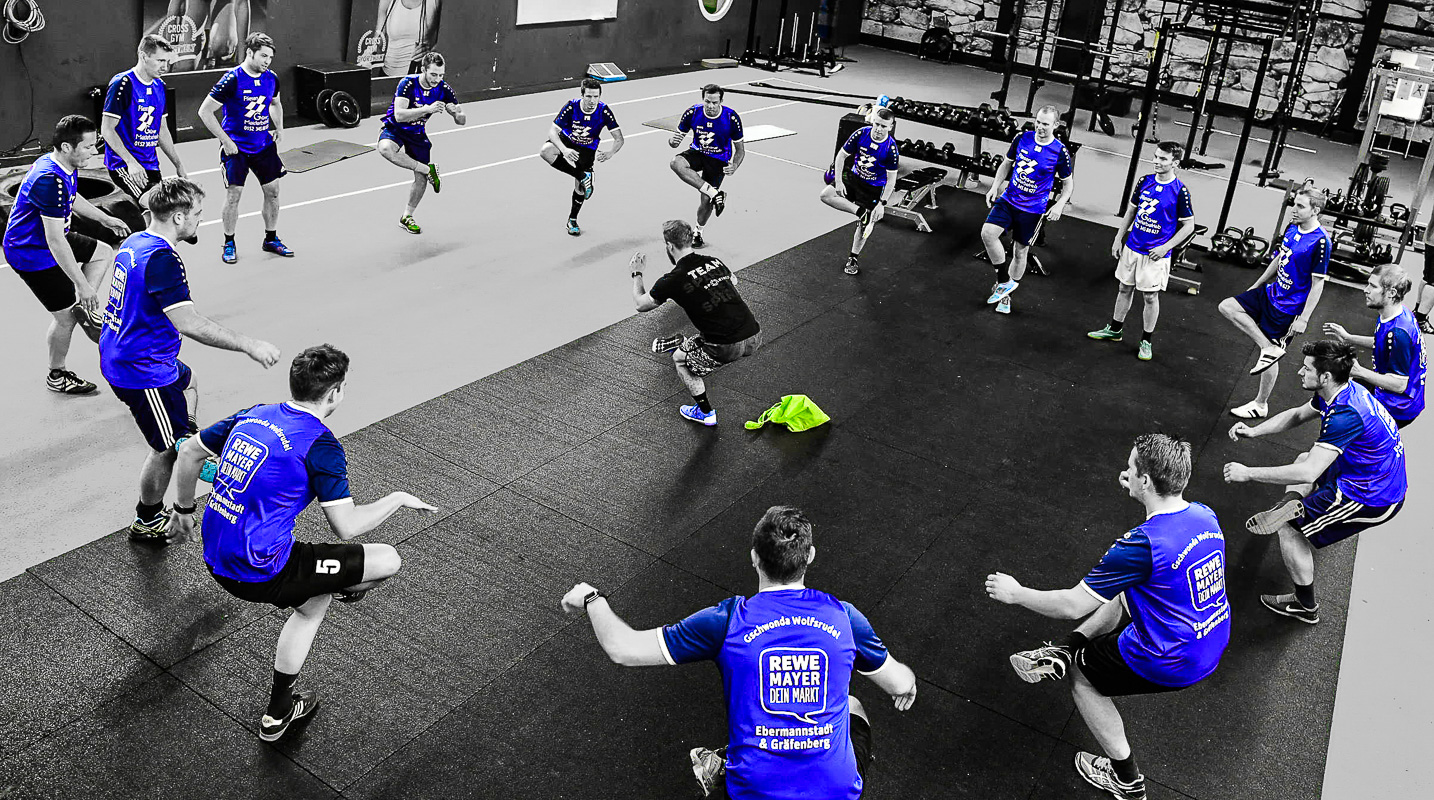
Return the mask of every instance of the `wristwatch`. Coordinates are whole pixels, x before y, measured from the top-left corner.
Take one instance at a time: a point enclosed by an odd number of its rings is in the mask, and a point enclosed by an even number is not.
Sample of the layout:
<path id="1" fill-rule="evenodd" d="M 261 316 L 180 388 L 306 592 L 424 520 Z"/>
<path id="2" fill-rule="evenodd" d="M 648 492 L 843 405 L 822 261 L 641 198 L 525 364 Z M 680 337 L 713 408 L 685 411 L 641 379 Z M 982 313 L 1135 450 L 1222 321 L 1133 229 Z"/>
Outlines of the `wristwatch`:
<path id="1" fill-rule="evenodd" d="M 197 510 L 197 503 L 186 508 L 181 506 L 176 502 L 173 506 L 173 512 L 183 515 L 193 515 Z"/>
<path id="2" fill-rule="evenodd" d="M 642 271 L 638 270 L 631 273 L 631 278 L 635 278 L 639 277 L 643 275 Z"/>
<path id="3" fill-rule="evenodd" d="M 594 589 L 583 597 L 583 608 L 586 609 L 589 604 L 600 598 L 605 598 L 608 596 L 599 590 Z"/>

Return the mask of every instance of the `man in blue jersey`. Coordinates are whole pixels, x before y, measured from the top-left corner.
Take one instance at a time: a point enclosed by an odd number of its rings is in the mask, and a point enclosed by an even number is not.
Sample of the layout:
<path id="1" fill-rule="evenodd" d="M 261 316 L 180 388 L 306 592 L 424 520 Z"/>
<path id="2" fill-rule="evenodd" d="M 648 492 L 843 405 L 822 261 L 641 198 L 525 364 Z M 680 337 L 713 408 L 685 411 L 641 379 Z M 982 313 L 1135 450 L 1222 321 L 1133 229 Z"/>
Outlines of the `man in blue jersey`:
<path id="1" fill-rule="evenodd" d="M 745 158 L 745 147 L 742 121 L 737 113 L 723 104 L 724 90 L 716 84 L 708 84 L 701 89 L 702 103 L 686 109 L 678 124 L 678 131 L 668 140 L 672 148 L 680 147 L 689 131 L 694 135 L 690 149 L 674 157 L 670 166 L 683 182 L 699 191 L 699 203 L 694 231 L 693 248 L 704 248 L 703 228 L 714 210 L 719 217 L 725 208 L 726 193 L 720 189 L 725 177 L 736 172 Z"/>
<path id="2" fill-rule="evenodd" d="M 724 764 L 704 747 L 692 750 L 691 761 L 706 794 L 725 767 L 725 794 L 734 800 L 795 800 L 801 798 L 852 800 L 861 796 L 871 752 L 871 727 L 863 706 L 848 693 L 852 670 L 862 673 L 891 696 L 898 711 L 908 710 L 916 700 L 917 684 L 913 671 L 890 655 L 861 611 L 834 596 L 805 586 L 805 575 L 816 554 L 811 523 L 800 510 L 787 506 L 770 507 L 753 530 L 750 558 L 758 580 L 758 592 L 751 597 L 735 596 L 671 625 L 636 632 L 613 611 L 603 593 L 586 583 L 578 583 L 561 600 L 565 612 L 586 611 L 600 645 L 611 660 L 625 666 L 653 666 L 715 661 L 723 678 L 729 733 Z"/>
<path id="3" fill-rule="evenodd" d="M 1228 432 L 1232 440 L 1278 434 L 1319 418 L 1321 432 L 1315 444 L 1288 466 L 1252 467 L 1233 461 L 1223 467 L 1226 482 L 1255 482 L 1285 485 L 1285 494 L 1273 508 L 1253 515 L 1245 526 L 1256 535 L 1278 534 L 1282 558 L 1295 586 L 1293 593 L 1261 596 L 1262 603 L 1271 611 L 1314 625 L 1319 619 L 1314 583 L 1314 551 L 1391 520 L 1401 508 L 1408 490 L 1404 448 L 1395 422 L 1383 405 L 1362 385 L 1349 381 L 1356 360 L 1353 345 L 1332 340 L 1319 340 L 1303 345 L 1304 363 L 1299 372 L 1302 388 L 1315 393 L 1310 402 L 1287 410 L 1254 427 L 1238 422 Z"/>
<path id="4" fill-rule="evenodd" d="M 52 138 L 52 150 L 35 161 L 18 188 L 3 239 L 5 261 L 52 316 L 46 337 L 49 365 L 46 386 L 51 391 L 73 396 L 94 393 L 98 387 L 67 369 L 66 361 L 76 323 L 85 327 L 87 335 L 99 336 L 99 292 L 103 289 L 111 254 L 110 248 L 91 237 L 70 230 L 71 213 L 99 222 L 119 236 L 129 235 L 128 225 L 94 206 L 78 192 L 78 170 L 96 155 L 97 131 L 95 124 L 84 116 L 70 115 L 57 122 Z"/>
<path id="5" fill-rule="evenodd" d="M 293 609 L 278 637 L 270 699 L 261 720 L 259 737 L 266 742 L 280 739 L 293 723 L 313 712 L 319 700 L 313 691 L 295 691 L 294 684 L 333 598 L 352 603 L 399 571 L 402 560 L 392 544 L 348 542 L 376 528 L 400 508 L 437 511 L 411 494 L 397 491 L 366 505 L 356 505 L 350 493 L 344 448 L 323 421 L 343 402 L 349 358 L 328 344 L 308 348 L 295 357 L 289 373 L 291 401 L 247 408 L 209 427 L 184 442 L 179 459 L 175 524 L 180 541 L 192 533 L 196 483 L 206 457 L 218 457 L 220 467 L 205 508 L 202 529 L 204 560 L 216 583 L 240 600 Z M 315 498 L 341 542 L 311 543 L 294 539 L 295 520 Z"/>
<path id="6" fill-rule="evenodd" d="M 225 239 L 222 254 L 224 263 L 237 263 L 237 251 L 234 239 L 239 214 L 238 207 L 248 174 L 252 172 L 261 186 L 263 195 L 262 216 L 265 228 L 264 250 L 287 258 L 295 254 L 278 238 L 277 229 L 280 208 L 278 180 L 287 173 L 277 150 L 282 137 L 283 119 L 279 79 L 270 68 L 274 54 L 274 41 L 264 33 L 254 33 L 247 36 L 245 59 L 241 65 L 225 73 L 201 103 L 198 116 L 205 127 L 221 142 L 221 161 L 227 192 L 222 218 Z M 223 113 L 222 123 L 216 115 L 220 109 Z"/>
<path id="7" fill-rule="evenodd" d="M 1256 398 L 1250 402 L 1232 409 L 1232 414 L 1243 419 L 1259 419 L 1267 416 L 1269 398 L 1279 374 L 1278 362 L 1284 356 L 1290 340 L 1305 331 L 1323 293 L 1332 247 L 1329 235 L 1320 225 L 1318 216 L 1325 203 L 1324 194 L 1305 188 L 1295 193 L 1291 213 L 1292 222 L 1272 254 L 1267 268 L 1251 288 L 1220 303 L 1219 311 L 1259 348 L 1257 362 L 1250 372 L 1261 376 Z"/>
<path id="8" fill-rule="evenodd" d="M 1073 588 L 1042 591 L 1023 587 L 1014 577 L 998 572 L 986 577 L 987 595 L 1002 603 L 1017 604 L 1053 619 L 1077 619 L 1089 615 L 1076 630 L 1056 642 L 1009 657 L 1018 676 L 1028 683 L 1072 677 L 1072 696 L 1082 717 L 1106 756 L 1077 752 L 1075 768 L 1086 781 L 1120 799 L 1141 800 L 1146 797 L 1145 780 L 1137 765 L 1112 697 L 1170 692 L 1194 685 L 1214 672 L 1229 642 L 1231 609 L 1225 592 L 1225 543 L 1219 523 L 1212 509 L 1182 498 L 1191 473 L 1191 444 L 1161 433 L 1138 436 L 1118 481 L 1145 510 L 1145 521 L 1114 542 L 1090 573 Z"/>
<path id="9" fill-rule="evenodd" d="M 1073 191 L 1073 162 L 1070 150 L 1054 134 L 1060 113 L 1054 105 L 1045 105 L 1038 110 L 1034 118 L 1034 130 L 1021 132 L 1011 143 L 994 177 L 986 198 L 990 211 L 981 229 L 981 238 L 991 265 L 999 265 L 1000 281 L 993 287 L 986 303 L 995 305 L 998 313 L 1009 314 L 1011 309 L 1010 296 L 1024 276 L 1030 247 L 1042 217 L 1052 222 L 1059 220 Z M 1012 234 L 1012 255 L 1008 262 L 1001 237 L 1007 229 Z M 1050 197 L 1056 178 L 1062 179 L 1059 192 L 1053 202 Z"/>
<path id="10" fill-rule="evenodd" d="M 157 152 L 162 151 L 173 165 L 179 177 L 186 177 L 187 173 L 179 157 L 166 121 L 168 114 L 166 86 L 161 76 L 167 72 L 174 55 L 172 46 L 161 36 L 152 34 L 144 37 L 138 45 L 138 60 L 132 69 L 112 77 L 107 88 L 103 109 L 102 132 L 106 145 L 105 166 L 117 186 L 136 201 L 142 209 L 147 209 L 148 195 L 161 179 Z"/>
<path id="11" fill-rule="evenodd" d="M 378 151 L 387 161 L 414 173 L 405 213 L 398 223 L 412 234 L 420 234 L 422 229 L 413 216 L 430 183 L 436 192 L 442 191 L 438 166 L 430 161 L 432 143 L 425 130 L 428 118 L 440 112 L 448 114 L 459 125 L 466 125 L 466 117 L 453 92 L 444 79 L 446 68 L 445 59 L 436 51 L 423 56 L 420 74 L 405 76 L 399 81 L 393 101 L 383 118 L 377 146 Z"/>
<path id="12" fill-rule="evenodd" d="M 753 354 L 761 345 L 760 325 L 736 288 L 736 279 L 726 265 L 715 257 L 694 253 L 693 228 L 683 220 L 670 220 L 663 225 L 665 252 L 674 269 L 655 280 L 650 291 L 644 288 L 645 254 L 638 252 L 631 259 L 632 294 L 638 312 L 650 312 L 670 300 L 681 306 L 698 331 L 698 336 L 688 337 L 680 334 L 654 339 L 651 348 L 654 353 L 672 352 L 676 372 L 694 399 L 694 404 L 681 406 L 678 413 L 686 419 L 709 427 L 717 425 L 717 417 L 707 395 L 705 378 L 718 368 Z"/>
<path id="13" fill-rule="evenodd" d="M 147 229 L 124 240 L 115 257 L 103 332 L 99 340 L 101 371 L 118 398 L 126 404 L 151 450 L 142 468 L 136 515 L 128 530 L 132 541 L 168 544 L 170 516 L 164 512 L 163 503 L 175 463 L 177 442 L 197 429 L 197 385 L 190 368 L 178 359 L 183 335 L 213 347 L 242 352 L 266 368 L 278 361 L 279 350 L 272 344 L 239 334 L 197 313 L 189 288 L 185 266 L 175 250 L 176 243 L 196 235 L 203 213 L 204 192 L 188 178 L 166 178 L 150 192 L 151 221 Z"/>
<path id="14" fill-rule="evenodd" d="M 1139 291 L 1143 299 L 1143 331 L 1137 354 L 1139 360 L 1148 361 L 1153 358 L 1152 339 L 1159 313 L 1159 294 L 1168 284 L 1171 267 L 1171 251 L 1192 236 L 1195 226 L 1190 191 L 1176 175 L 1176 167 L 1183 158 L 1184 148 L 1175 142 L 1160 142 L 1154 155 L 1155 173 L 1142 178 L 1137 184 L 1128 210 L 1112 244 L 1112 257 L 1117 259 L 1116 274 L 1118 289 L 1112 320 L 1103 329 L 1086 334 L 1093 340 L 1122 341 L 1124 321 L 1132 305 L 1134 292 Z"/>
<path id="15" fill-rule="evenodd" d="M 876 223 L 884 216 L 884 208 L 894 190 L 899 168 L 899 149 L 892 134 L 896 118 L 889 108 L 879 107 L 872 111 L 869 125 L 853 132 L 837 153 L 837 160 L 827 174 L 827 184 L 820 196 L 821 201 L 832 208 L 857 216 L 859 220 L 844 271 L 848 275 L 859 274 L 859 256 Z"/>
<path id="16" fill-rule="evenodd" d="M 593 172 L 596 163 L 605 162 L 618 153 L 624 144 L 624 136 L 610 107 L 601 101 L 602 83 L 592 78 L 584 78 L 580 85 L 580 98 L 567 101 L 550 126 L 548 137 L 540 149 L 540 157 L 553 168 L 574 178 L 574 190 L 566 231 L 573 236 L 582 235 L 577 219 L 585 200 L 591 197 L 594 191 Z M 599 149 L 603 129 L 611 130 L 614 145 L 608 150 Z"/>
<path id="17" fill-rule="evenodd" d="M 1350 333 L 1338 323 L 1324 323 L 1324 333 L 1344 343 L 1373 349 L 1373 369 L 1366 368 L 1356 362 L 1351 369 L 1350 377 L 1367 385 L 1374 397 L 1384 406 L 1400 429 L 1413 422 L 1424 408 L 1427 356 L 1417 321 L 1403 303 L 1412 286 L 1402 266 L 1395 264 L 1385 264 L 1376 268 L 1368 278 L 1364 292 L 1367 306 L 1378 313 L 1378 321 L 1374 336 L 1358 336 Z"/>

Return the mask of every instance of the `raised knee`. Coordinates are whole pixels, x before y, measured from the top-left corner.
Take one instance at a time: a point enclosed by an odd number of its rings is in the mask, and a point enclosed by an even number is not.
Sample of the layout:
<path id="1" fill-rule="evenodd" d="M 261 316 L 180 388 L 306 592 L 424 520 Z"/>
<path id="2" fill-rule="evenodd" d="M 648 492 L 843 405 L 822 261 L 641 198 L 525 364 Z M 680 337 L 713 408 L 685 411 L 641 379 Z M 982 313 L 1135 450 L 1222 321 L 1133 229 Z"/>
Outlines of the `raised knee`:
<path id="1" fill-rule="evenodd" d="M 1302 463 L 1308 460 L 1309 456 L 1309 452 L 1305 452 L 1298 455 L 1294 463 Z"/>

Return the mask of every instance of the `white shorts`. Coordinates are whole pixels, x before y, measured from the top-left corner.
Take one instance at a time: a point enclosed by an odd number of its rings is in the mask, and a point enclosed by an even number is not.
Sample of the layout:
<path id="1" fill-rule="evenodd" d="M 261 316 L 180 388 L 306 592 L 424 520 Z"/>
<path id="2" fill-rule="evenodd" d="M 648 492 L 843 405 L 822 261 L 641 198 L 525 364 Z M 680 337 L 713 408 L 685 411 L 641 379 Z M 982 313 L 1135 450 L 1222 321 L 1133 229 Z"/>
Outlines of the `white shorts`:
<path id="1" fill-rule="evenodd" d="M 1139 292 L 1158 292 L 1166 289 L 1170 275 L 1171 260 L 1168 255 L 1164 258 L 1158 259 L 1136 253 L 1127 246 L 1123 245 L 1115 271 L 1116 278 L 1122 285 L 1134 287 Z"/>

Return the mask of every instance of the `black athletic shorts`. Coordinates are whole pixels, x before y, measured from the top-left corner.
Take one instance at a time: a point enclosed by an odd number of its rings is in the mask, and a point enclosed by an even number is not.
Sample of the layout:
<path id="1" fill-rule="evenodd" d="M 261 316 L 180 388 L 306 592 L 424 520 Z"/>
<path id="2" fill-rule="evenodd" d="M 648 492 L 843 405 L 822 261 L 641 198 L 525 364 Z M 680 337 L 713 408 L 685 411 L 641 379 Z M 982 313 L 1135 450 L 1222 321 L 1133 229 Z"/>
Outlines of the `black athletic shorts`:
<path id="1" fill-rule="evenodd" d="M 875 207 L 880 201 L 884 187 L 873 185 L 846 170 L 843 174 L 843 184 L 845 188 L 847 199 L 854 203 L 860 211 L 865 212 Z"/>
<path id="2" fill-rule="evenodd" d="M 132 181 L 125 177 L 127 173 L 116 170 L 109 170 L 110 177 L 119 189 L 138 203 L 142 195 L 161 182 L 163 177 L 158 169 L 146 169 L 143 185 L 138 185 L 140 181 Z"/>
<path id="3" fill-rule="evenodd" d="M 234 597 L 250 602 L 271 604 L 281 608 L 297 607 L 314 597 L 338 592 L 363 582 L 365 555 L 362 544 L 349 542 L 313 543 L 295 541 L 286 564 L 276 576 L 265 582 L 246 582 L 238 581 L 210 572 L 216 582 Z"/>
<path id="4" fill-rule="evenodd" d="M 262 187 L 288 174 L 275 145 L 272 141 L 261 150 L 255 153 L 246 153 L 241 150 L 232 156 L 220 151 L 220 159 L 226 187 L 245 185 L 248 173 L 252 172 Z"/>
<path id="5" fill-rule="evenodd" d="M 1423 277 L 1426 284 L 1434 284 L 1434 265 L 1431 265 L 1430 256 L 1430 252 L 1431 248 L 1425 247 L 1424 255 Z"/>
<path id="6" fill-rule="evenodd" d="M 574 142 L 564 134 L 560 134 L 560 139 L 565 146 L 574 150 L 578 153 L 576 169 L 580 171 L 587 172 L 592 171 L 595 163 L 596 148 L 591 148 L 578 144 Z M 563 158 L 560 152 L 559 158 Z"/>
<path id="7" fill-rule="evenodd" d="M 724 170 L 728 163 L 693 149 L 689 149 L 677 156 L 685 161 L 691 169 L 700 173 L 704 181 L 714 187 L 719 187 L 725 177 Z"/>
<path id="8" fill-rule="evenodd" d="M 1107 697 L 1162 693 L 1176 691 L 1184 687 L 1173 687 L 1156 684 L 1134 672 L 1124 660 L 1118 648 L 1119 629 L 1093 638 L 1076 652 L 1074 662 L 1096 690 Z"/>
<path id="9" fill-rule="evenodd" d="M 46 310 L 53 313 L 62 311 L 74 305 L 77 300 L 74 283 L 57 264 L 46 269 L 32 271 L 12 269 L 27 285 Z M 82 266 L 93 258 L 98 244 L 96 239 L 79 233 L 68 232 L 66 238 L 76 262 Z"/>
<path id="10" fill-rule="evenodd" d="M 849 733 L 855 757 L 857 771 L 863 782 L 863 796 L 867 787 L 869 765 L 872 760 L 873 732 L 870 723 L 864 718 L 855 714 L 849 714 Z M 726 791 L 724 783 L 719 797 L 730 798 Z"/>

